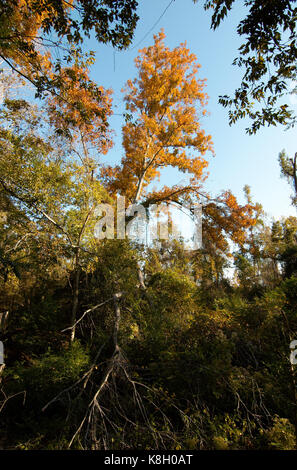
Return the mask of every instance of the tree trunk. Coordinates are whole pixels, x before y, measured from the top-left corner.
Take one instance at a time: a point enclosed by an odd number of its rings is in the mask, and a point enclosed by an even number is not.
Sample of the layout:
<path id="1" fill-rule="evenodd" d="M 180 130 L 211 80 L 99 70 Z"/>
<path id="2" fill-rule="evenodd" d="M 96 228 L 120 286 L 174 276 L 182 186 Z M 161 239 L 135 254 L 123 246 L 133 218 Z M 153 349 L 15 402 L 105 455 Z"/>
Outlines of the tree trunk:
<path id="1" fill-rule="evenodd" d="M 71 321 L 70 340 L 71 344 L 74 341 L 75 337 L 75 332 L 76 328 L 75 326 L 78 308 L 79 296 L 79 286 L 80 276 L 79 255 L 79 249 L 78 247 L 76 248 L 75 263 L 74 278 L 73 295 L 72 312 L 71 317 Z"/>

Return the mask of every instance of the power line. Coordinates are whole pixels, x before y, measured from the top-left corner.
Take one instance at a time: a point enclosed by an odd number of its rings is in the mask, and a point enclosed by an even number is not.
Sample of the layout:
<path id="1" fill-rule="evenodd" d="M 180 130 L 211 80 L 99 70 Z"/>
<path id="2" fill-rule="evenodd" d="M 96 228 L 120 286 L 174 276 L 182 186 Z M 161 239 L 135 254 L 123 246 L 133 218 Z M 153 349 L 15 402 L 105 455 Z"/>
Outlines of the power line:
<path id="1" fill-rule="evenodd" d="M 154 24 L 141 40 L 134 46 L 130 49 L 127 49 L 131 51 L 132 51 L 136 49 L 147 37 L 154 29 L 158 24 L 165 14 L 175 0 L 171 0 L 165 9 L 157 20 Z"/>
<path id="2" fill-rule="evenodd" d="M 148 36 L 151 33 L 161 20 L 163 18 L 167 11 L 175 0 L 171 0 L 164 10 L 160 16 L 150 29 L 145 35 L 136 45 L 129 49 L 128 50 L 128 51 L 132 51 L 139 47 L 139 46 Z M 114 71 L 115 73 L 116 65 L 116 61 L 115 57 L 116 53 L 114 49 Z"/>
<path id="3" fill-rule="evenodd" d="M 136 45 L 129 49 L 128 50 L 128 51 L 132 51 L 139 47 L 139 45 L 143 42 L 159 23 L 175 0 L 171 0 L 162 13 L 157 20 L 145 35 Z M 113 61 L 114 73 L 116 70 L 116 52 L 114 49 L 113 54 Z M 116 115 L 121 115 L 119 114 L 113 114 Z"/>

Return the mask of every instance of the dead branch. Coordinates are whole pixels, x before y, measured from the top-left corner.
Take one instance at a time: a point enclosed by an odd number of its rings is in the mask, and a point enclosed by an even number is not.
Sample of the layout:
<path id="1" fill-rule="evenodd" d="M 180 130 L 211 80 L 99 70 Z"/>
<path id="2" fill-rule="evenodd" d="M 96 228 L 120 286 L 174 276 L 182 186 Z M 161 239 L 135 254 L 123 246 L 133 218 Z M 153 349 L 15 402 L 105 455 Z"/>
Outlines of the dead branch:
<path id="1" fill-rule="evenodd" d="M 2 395 L 3 393 L 4 398 L 0 404 L 0 412 L 2 411 L 8 401 L 13 398 L 19 395 L 23 395 L 23 405 L 25 404 L 26 396 L 26 391 L 24 391 L 18 392 L 12 395 L 8 396 L 6 394 L 3 389 L 1 389 Z"/>
<path id="2" fill-rule="evenodd" d="M 96 392 L 88 406 L 87 410 L 84 417 L 76 431 L 73 436 L 70 442 L 68 447 L 70 448 L 73 442 L 77 436 L 80 432 L 86 421 L 88 418 L 88 426 L 89 426 L 93 416 L 96 408 L 97 408 L 103 417 L 103 411 L 99 404 L 98 399 L 103 390 L 106 386 L 108 382 L 110 375 L 116 367 L 121 360 L 121 356 L 120 349 L 118 343 L 118 335 L 120 323 L 121 315 L 119 304 L 119 300 L 124 293 L 120 292 L 113 295 L 113 299 L 114 303 L 115 315 L 115 319 L 113 335 L 114 351 L 112 356 L 106 368 L 105 372 L 98 388 Z"/>
<path id="3" fill-rule="evenodd" d="M 82 316 L 74 323 L 75 324 L 60 331 L 63 332 L 74 329 L 81 320 L 89 313 L 90 313 L 100 307 L 104 305 L 114 299 L 112 298 L 114 297 L 110 298 L 104 302 L 101 303 L 91 308 L 84 312 Z"/>

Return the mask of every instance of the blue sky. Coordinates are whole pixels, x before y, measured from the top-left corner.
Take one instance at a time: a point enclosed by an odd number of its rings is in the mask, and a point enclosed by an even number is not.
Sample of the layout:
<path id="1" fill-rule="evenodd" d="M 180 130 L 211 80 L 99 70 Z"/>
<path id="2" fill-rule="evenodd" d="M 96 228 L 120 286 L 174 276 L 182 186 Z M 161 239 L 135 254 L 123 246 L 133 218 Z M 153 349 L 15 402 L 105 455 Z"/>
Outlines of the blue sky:
<path id="1" fill-rule="evenodd" d="M 102 159 L 111 163 L 119 162 L 123 153 L 121 145 L 121 128 L 123 121 L 121 114 L 125 111 L 121 90 L 128 79 L 133 79 L 136 75 L 134 61 L 139 49 L 153 44 L 153 36 L 163 28 L 166 35 L 166 44 L 172 48 L 185 41 L 192 52 L 196 54 L 198 61 L 201 65 L 199 76 L 207 79 L 207 93 L 209 97 L 208 110 L 211 114 L 203 119 L 203 126 L 206 132 L 212 135 L 216 157 L 210 156 L 209 175 L 205 188 L 216 195 L 222 190 L 230 189 L 240 202 L 244 202 L 242 189 L 245 184 L 250 184 L 254 200 L 261 203 L 268 216 L 276 218 L 297 214 L 290 200 L 291 189 L 286 181 L 280 178 L 278 154 L 284 148 L 290 156 L 297 152 L 297 128 L 286 131 L 282 126 L 265 128 L 253 136 L 246 135 L 245 129 L 250 123 L 244 120 L 230 127 L 228 123 L 228 111 L 218 104 L 218 95 L 229 94 L 240 84 L 241 71 L 231 65 L 237 54 L 237 49 L 243 40 L 236 35 L 236 27 L 244 12 L 242 0 L 237 0 L 235 8 L 217 31 L 210 30 L 210 13 L 203 10 L 201 0 L 198 5 L 189 0 L 174 0 L 158 24 L 137 47 L 135 47 L 148 32 L 168 5 L 170 0 L 140 0 L 138 12 L 140 19 L 136 29 L 132 46 L 126 51 L 114 51 L 112 47 L 100 45 L 93 39 L 88 42 L 87 47 L 96 52 L 96 63 L 92 69 L 92 77 L 97 83 L 114 91 L 114 115 L 109 122 L 116 133 L 114 148 Z M 168 169 L 162 175 L 161 183 L 174 184 L 183 179 L 175 171 Z M 297 109 L 296 99 L 292 105 Z"/>

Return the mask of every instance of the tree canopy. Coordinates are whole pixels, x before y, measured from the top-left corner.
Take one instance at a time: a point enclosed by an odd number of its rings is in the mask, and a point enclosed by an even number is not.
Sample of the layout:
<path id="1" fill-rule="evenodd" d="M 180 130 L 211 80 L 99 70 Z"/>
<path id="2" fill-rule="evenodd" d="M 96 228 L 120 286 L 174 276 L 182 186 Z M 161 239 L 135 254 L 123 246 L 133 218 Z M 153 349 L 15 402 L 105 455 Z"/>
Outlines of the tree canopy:
<path id="1" fill-rule="evenodd" d="M 220 96 L 219 102 L 225 107 L 229 107 L 229 123 L 232 124 L 243 118 L 250 118 L 251 124 L 247 131 L 251 134 L 256 133 L 263 125 L 276 125 L 293 126 L 296 122 L 296 115 L 283 98 L 292 92 L 296 94 L 296 86 L 297 32 L 296 28 L 297 16 L 297 7 L 296 0 L 245 0 L 242 10 L 245 15 L 237 26 L 237 34 L 242 37 L 244 42 L 239 49 L 239 54 L 233 64 L 243 69 L 243 76 L 241 84 L 235 91 L 233 98 L 226 95 Z M 228 15 L 235 4 L 235 0 L 206 0 L 204 4 L 204 9 L 212 11 L 211 28 L 215 30 Z M 293 83 L 293 90 L 289 87 Z"/>
<path id="2" fill-rule="evenodd" d="M 138 18 L 136 10 L 138 4 L 136 0 L 118 1 L 92 0 L 88 1 L 80 0 L 61 1 L 53 0 L 31 1 L 17 0 L 7 0 L 0 5 L 0 58 L 14 70 L 31 82 L 36 87 L 37 95 L 42 96 L 47 92 L 59 93 L 62 78 L 59 73 L 61 66 L 61 61 L 71 62 L 73 58 L 73 49 L 79 50 L 84 38 L 89 37 L 93 30 L 98 43 L 109 43 L 121 49 L 127 47 L 132 40 L 134 31 Z"/>

